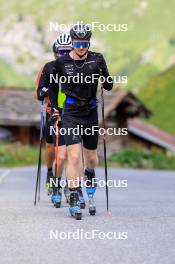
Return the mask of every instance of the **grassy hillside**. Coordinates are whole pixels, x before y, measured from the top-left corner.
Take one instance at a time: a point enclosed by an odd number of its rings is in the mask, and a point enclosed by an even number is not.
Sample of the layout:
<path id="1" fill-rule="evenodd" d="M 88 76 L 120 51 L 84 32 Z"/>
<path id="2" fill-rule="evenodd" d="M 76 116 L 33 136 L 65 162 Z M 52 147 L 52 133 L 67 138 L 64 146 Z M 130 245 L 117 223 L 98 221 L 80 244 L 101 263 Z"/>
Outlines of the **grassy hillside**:
<path id="1" fill-rule="evenodd" d="M 30 76 L 17 74 L 14 69 L 13 69 L 11 65 L 8 64 L 1 60 L 0 61 L 0 85 L 5 86 L 14 86 L 14 85 L 18 87 L 30 88 L 34 85 L 32 80 Z"/>
<path id="2" fill-rule="evenodd" d="M 98 0 L 94 1 L 90 0 L 79 0 L 75 1 L 71 0 L 60 1 L 54 0 L 50 1 L 34 0 L 23 1 L 15 0 L 8 2 L 4 0 L 0 0 L 1 9 L 0 10 L 0 26 L 2 23 L 2 29 L 6 24 L 5 32 L 12 31 L 12 41 L 2 44 L 13 47 L 13 42 L 18 37 L 19 29 L 15 29 L 15 24 L 23 25 L 24 36 L 23 41 L 31 34 L 32 41 L 29 47 L 32 59 L 26 62 L 27 53 L 19 49 L 29 43 L 30 38 L 25 45 L 22 40 L 19 45 L 15 43 L 14 52 L 17 50 L 19 54 L 17 60 L 23 61 L 28 65 L 34 64 L 41 65 L 46 59 L 44 55 L 49 49 L 53 41 L 57 36 L 59 32 L 49 32 L 49 22 L 68 23 L 74 23 L 81 20 L 87 23 L 95 21 L 105 24 L 111 23 L 120 24 L 128 24 L 128 32 L 103 32 L 95 29 L 94 35 L 94 44 L 93 49 L 99 50 L 104 53 L 109 64 L 110 71 L 114 74 L 121 74 L 129 76 L 128 89 L 136 89 L 151 77 L 155 75 L 172 61 L 175 53 L 175 35 L 174 28 L 171 26 L 174 22 L 175 0 L 170 0 L 166 2 L 163 0 L 124 0 Z M 5 81 L 8 85 L 9 79 L 7 70 L 2 79 L 0 75 L 0 84 Z M 41 46 L 35 50 L 41 50 L 41 53 L 32 53 L 36 43 Z M 29 18 L 33 21 L 28 23 L 28 28 L 24 22 Z M 26 80 L 24 85 L 29 86 L 30 81 Z M 34 80 L 34 74 L 30 73 L 30 78 Z M 11 24 L 4 22 L 7 17 Z M 15 77 L 14 85 L 19 83 Z M 13 68 L 15 71 L 15 63 L 13 63 Z"/>
<path id="3" fill-rule="evenodd" d="M 175 66 L 173 66 L 173 67 L 153 78 L 143 86 L 139 93 L 140 98 L 144 101 L 149 108 L 153 111 L 154 115 L 151 117 L 150 122 L 154 124 L 168 132 L 175 134 Z"/>

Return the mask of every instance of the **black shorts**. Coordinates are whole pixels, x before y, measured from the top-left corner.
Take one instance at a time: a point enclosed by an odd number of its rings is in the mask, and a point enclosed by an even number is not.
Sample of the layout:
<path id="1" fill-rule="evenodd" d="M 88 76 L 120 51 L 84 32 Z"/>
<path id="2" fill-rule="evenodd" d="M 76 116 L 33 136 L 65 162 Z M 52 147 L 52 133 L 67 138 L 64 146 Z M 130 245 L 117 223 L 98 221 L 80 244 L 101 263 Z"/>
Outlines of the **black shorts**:
<path id="1" fill-rule="evenodd" d="M 53 137 L 50 133 L 50 127 L 51 125 L 50 116 L 47 112 L 46 114 L 46 118 L 45 127 L 45 137 L 46 143 L 51 144 L 53 144 Z"/>
<path id="2" fill-rule="evenodd" d="M 63 115 L 62 118 L 62 124 L 63 132 L 66 133 L 64 136 L 66 146 L 67 146 L 75 144 L 83 143 L 83 147 L 87 148 L 85 149 L 93 150 L 97 149 L 98 141 L 98 116 L 97 109 L 90 111 L 89 114 L 83 117 L 83 116 L 77 117 L 79 116 L 71 116 L 71 113 L 66 111 Z M 75 128 L 77 129 L 75 133 Z M 93 131 L 93 127 L 95 128 Z"/>
<path id="3" fill-rule="evenodd" d="M 46 143 L 50 144 L 54 144 L 55 147 L 56 145 L 56 137 L 54 131 L 53 129 L 51 133 L 50 129 L 51 130 L 50 128 L 52 127 L 51 119 L 50 121 L 50 116 L 47 112 L 46 114 L 46 118 L 45 129 L 45 137 Z M 65 145 L 64 136 L 60 135 L 59 134 L 59 138 L 58 145 L 60 146 Z M 61 123 L 59 123 L 59 128 L 61 128 Z"/>

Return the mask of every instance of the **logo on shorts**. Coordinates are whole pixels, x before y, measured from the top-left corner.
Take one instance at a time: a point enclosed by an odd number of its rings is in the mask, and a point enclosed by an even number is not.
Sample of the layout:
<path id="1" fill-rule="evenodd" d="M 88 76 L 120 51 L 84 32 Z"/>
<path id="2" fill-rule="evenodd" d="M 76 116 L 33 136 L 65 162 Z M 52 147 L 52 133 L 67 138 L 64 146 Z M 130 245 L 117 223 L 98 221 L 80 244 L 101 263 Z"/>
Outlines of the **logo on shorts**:
<path id="1" fill-rule="evenodd" d="M 73 135 L 72 140 L 76 142 L 78 142 L 80 139 L 80 135 Z"/>

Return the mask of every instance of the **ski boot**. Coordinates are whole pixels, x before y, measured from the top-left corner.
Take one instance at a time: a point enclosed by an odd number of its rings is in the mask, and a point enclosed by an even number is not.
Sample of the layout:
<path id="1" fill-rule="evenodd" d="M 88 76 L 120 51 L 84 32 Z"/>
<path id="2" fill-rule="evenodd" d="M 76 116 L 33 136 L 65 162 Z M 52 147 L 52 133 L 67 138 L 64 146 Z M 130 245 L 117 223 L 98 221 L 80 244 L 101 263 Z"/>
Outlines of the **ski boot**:
<path id="1" fill-rule="evenodd" d="M 65 199 L 66 203 L 70 203 L 70 192 L 68 187 L 68 183 L 67 182 L 65 188 L 64 186 L 64 191 Z"/>
<path id="2" fill-rule="evenodd" d="M 91 215 L 95 215 L 96 213 L 96 208 L 94 199 L 94 195 L 96 188 L 94 187 L 86 187 L 86 191 L 89 199 L 89 214 Z"/>
<path id="3" fill-rule="evenodd" d="M 58 183 L 56 184 L 53 183 L 52 185 L 53 187 L 53 194 L 51 198 L 51 200 L 56 208 L 60 208 L 61 207 L 62 193 L 62 189 L 60 185 L 60 182 L 61 178 L 58 178 L 60 179 L 54 177 L 55 183 Z"/>
<path id="4" fill-rule="evenodd" d="M 81 186 L 77 188 L 78 193 L 79 197 L 80 207 L 81 209 L 85 209 L 86 206 L 84 197 L 83 196 L 82 187 Z"/>
<path id="5" fill-rule="evenodd" d="M 95 172 L 96 171 L 92 170 L 85 169 L 85 174 L 87 181 L 86 193 L 87 193 L 89 200 L 89 214 L 91 215 L 95 215 L 96 213 L 96 208 L 94 199 L 94 195 L 96 190 L 97 184 L 95 180 Z"/>
<path id="6" fill-rule="evenodd" d="M 61 188 L 60 188 L 55 191 L 54 192 L 51 198 L 52 203 L 54 204 L 55 208 L 60 208 L 61 206 L 62 195 Z"/>
<path id="7" fill-rule="evenodd" d="M 76 191 L 72 192 L 71 191 L 70 198 L 70 206 L 69 211 L 71 215 L 72 216 L 77 220 L 81 220 L 82 218 L 82 213 L 80 208 L 79 197 L 78 192 Z"/>
<path id="8" fill-rule="evenodd" d="M 52 195 L 53 191 L 53 189 L 50 183 L 50 179 L 54 178 L 53 177 L 53 173 L 52 170 L 48 170 L 47 175 L 46 184 L 46 188 L 48 196 Z"/>

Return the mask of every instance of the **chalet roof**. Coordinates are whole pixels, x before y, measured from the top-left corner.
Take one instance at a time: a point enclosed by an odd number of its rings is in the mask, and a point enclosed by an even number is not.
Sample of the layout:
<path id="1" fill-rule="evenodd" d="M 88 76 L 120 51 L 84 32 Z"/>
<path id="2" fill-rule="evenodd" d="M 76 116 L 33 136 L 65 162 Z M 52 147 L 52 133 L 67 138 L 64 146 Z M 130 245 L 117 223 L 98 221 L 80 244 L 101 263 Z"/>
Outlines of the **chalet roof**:
<path id="1" fill-rule="evenodd" d="M 175 152 L 175 136 L 173 136 L 166 132 L 161 130 L 153 125 L 149 124 L 144 121 L 143 121 L 136 118 L 132 119 L 128 119 L 128 131 L 136 136 L 137 136 L 143 139 L 161 147 L 171 151 Z"/>
<path id="2" fill-rule="evenodd" d="M 40 109 L 39 104 L 34 98 L 34 92 L 29 90 L 12 88 L 7 88 L 9 89 L 0 89 L 0 125 L 9 126 L 15 125 L 16 126 L 37 126 L 39 125 L 40 115 Z"/>
<path id="3" fill-rule="evenodd" d="M 34 94 L 32 90 L 20 89 L 14 88 L 12 87 L 7 89 L 3 89 L 3 87 L 0 87 L 0 125 L 4 125 L 27 126 L 38 126 L 40 119 L 40 108 L 39 103 L 34 98 Z M 122 89 L 114 89 L 111 91 L 104 91 L 105 105 L 105 119 L 115 110 L 120 111 L 125 114 L 129 117 L 137 117 L 139 116 L 148 117 L 151 113 L 143 103 L 135 96 L 132 93 Z M 99 106 L 99 120 L 101 123 L 101 107 Z M 100 106 L 101 104 L 100 90 L 97 97 L 99 101 Z"/>
<path id="4" fill-rule="evenodd" d="M 143 103 L 143 102 L 132 93 L 131 92 L 124 89 L 120 89 L 119 88 L 109 91 L 105 91 L 104 89 L 104 95 L 105 101 L 104 99 L 105 107 L 105 118 L 106 118 L 111 115 L 112 112 L 116 110 L 122 115 L 122 116 L 126 114 L 127 118 L 132 117 L 139 117 L 148 118 L 152 113 Z M 101 107 L 99 107 L 99 122 L 101 122 Z M 101 93 L 99 91 L 98 95 L 99 103 L 99 105 L 101 101 L 100 97 Z"/>

